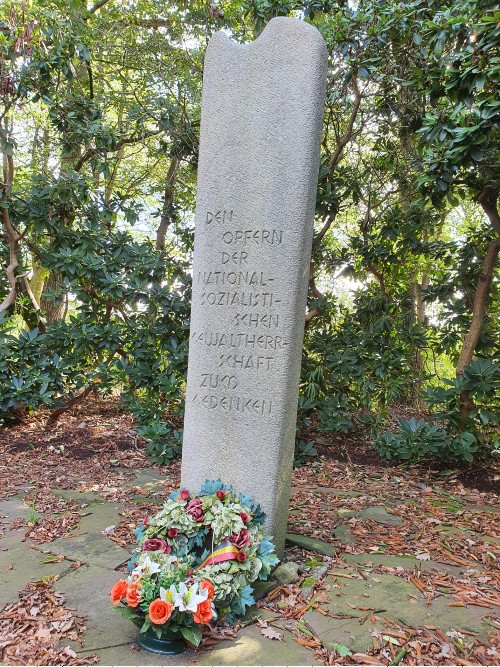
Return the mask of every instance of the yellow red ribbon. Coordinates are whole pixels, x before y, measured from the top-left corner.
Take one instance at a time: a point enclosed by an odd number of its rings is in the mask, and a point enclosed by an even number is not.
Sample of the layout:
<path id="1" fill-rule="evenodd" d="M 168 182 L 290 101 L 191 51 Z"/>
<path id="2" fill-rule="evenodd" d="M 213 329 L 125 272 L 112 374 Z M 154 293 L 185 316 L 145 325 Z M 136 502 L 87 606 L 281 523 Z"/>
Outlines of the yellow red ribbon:
<path id="1" fill-rule="evenodd" d="M 197 569 L 201 569 L 205 566 L 215 564 L 229 560 L 237 559 L 239 551 L 239 549 L 229 542 L 225 541 L 219 545 L 216 549 Z"/>

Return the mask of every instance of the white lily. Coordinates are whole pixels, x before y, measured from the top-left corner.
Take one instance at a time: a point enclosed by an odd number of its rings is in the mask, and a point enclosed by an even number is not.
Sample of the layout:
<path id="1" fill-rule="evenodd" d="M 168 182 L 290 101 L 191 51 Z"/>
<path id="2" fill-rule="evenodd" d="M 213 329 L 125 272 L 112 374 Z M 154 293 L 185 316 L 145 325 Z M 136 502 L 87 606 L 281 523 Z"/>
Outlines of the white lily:
<path id="1" fill-rule="evenodd" d="M 198 583 L 196 583 L 188 589 L 185 583 L 181 582 L 179 585 L 179 592 L 176 591 L 174 606 L 178 607 L 180 612 L 187 611 L 196 612 L 198 605 L 208 599 L 208 590 L 204 589 L 200 592 Z"/>
<path id="2" fill-rule="evenodd" d="M 140 559 L 138 564 L 136 568 L 132 572 L 133 575 L 144 576 L 150 576 L 158 572 L 160 572 L 161 568 L 159 564 L 152 561 L 150 557 L 146 555 L 146 557 Z"/>
<path id="3" fill-rule="evenodd" d="M 169 590 L 164 589 L 166 588 L 160 587 L 159 596 L 161 600 L 166 601 L 172 604 L 174 603 L 176 591 L 174 585 L 172 584 Z"/>

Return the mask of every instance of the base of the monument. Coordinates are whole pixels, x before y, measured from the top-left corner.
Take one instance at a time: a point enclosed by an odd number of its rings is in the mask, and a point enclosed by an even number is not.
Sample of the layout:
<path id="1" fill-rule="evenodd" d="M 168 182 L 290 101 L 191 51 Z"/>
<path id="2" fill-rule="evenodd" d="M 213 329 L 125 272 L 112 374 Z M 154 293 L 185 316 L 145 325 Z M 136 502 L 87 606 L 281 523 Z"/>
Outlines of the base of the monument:
<path id="1" fill-rule="evenodd" d="M 167 632 L 162 633 L 161 638 L 158 638 L 154 631 L 150 629 L 143 633 L 139 633 L 136 639 L 136 643 L 142 648 L 152 653 L 168 655 L 174 655 L 182 653 L 186 648 L 185 644 L 178 634 L 171 633 L 170 636 Z"/>

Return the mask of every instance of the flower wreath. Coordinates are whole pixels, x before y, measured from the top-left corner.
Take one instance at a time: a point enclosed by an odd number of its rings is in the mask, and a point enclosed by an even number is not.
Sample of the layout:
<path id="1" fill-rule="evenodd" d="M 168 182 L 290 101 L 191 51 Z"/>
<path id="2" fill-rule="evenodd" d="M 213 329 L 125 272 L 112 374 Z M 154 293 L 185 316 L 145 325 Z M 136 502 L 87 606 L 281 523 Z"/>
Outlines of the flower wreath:
<path id="1" fill-rule="evenodd" d="M 252 583 L 269 577 L 271 571 L 278 562 L 271 539 L 262 529 L 266 517 L 259 505 L 252 504 L 250 496 L 235 493 L 232 487 L 217 481 L 205 481 L 198 494 L 192 496 L 186 488 L 172 493 L 157 514 L 141 523 L 135 531 L 139 545 L 129 564 L 130 575 L 116 583 L 111 590 L 112 603 L 146 632 L 151 627 L 160 638 L 163 632 L 180 633 L 189 642 L 197 646 L 201 639 L 203 625 L 222 618 L 232 623 L 254 603 Z"/>

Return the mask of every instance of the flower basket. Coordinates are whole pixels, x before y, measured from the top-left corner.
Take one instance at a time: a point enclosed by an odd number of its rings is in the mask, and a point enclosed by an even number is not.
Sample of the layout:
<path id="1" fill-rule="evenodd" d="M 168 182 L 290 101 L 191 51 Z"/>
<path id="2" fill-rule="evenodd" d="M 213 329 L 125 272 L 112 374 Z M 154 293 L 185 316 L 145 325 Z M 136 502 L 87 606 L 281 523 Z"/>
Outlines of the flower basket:
<path id="1" fill-rule="evenodd" d="M 182 489 L 170 495 L 160 511 L 140 524 L 136 530 L 138 546 L 129 564 L 129 576 L 117 582 L 111 590 L 112 603 L 141 629 L 137 641 L 140 646 L 152 652 L 171 654 L 180 652 L 183 640 L 196 647 L 200 643 L 204 627 L 223 619 L 232 624 L 254 603 L 252 583 L 258 580 L 266 580 L 278 562 L 271 539 L 263 531 L 265 516 L 260 507 L 253 504 L 250 497 L 238 493 L 218 480 L 205 483 L 197 494 L 192 495 L 187 489 Z"/>

